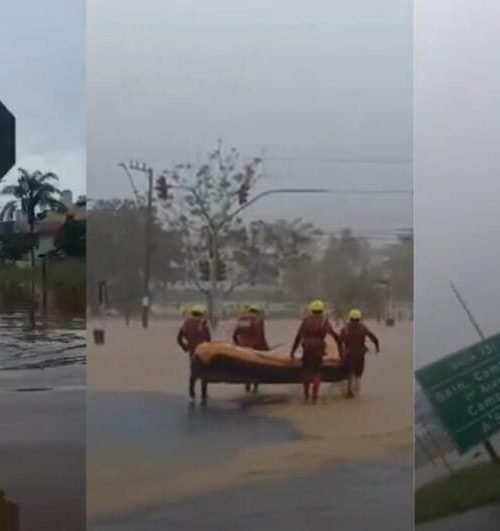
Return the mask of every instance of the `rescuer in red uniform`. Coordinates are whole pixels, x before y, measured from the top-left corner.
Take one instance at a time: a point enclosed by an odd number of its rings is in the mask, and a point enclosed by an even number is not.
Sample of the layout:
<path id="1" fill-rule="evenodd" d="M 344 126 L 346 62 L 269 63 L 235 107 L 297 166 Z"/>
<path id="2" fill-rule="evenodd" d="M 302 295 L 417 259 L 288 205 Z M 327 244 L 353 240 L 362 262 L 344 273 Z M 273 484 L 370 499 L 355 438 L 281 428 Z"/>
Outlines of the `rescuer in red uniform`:
<path id="1" fill-rule="evenodd" d="M 310 314 L 303 319 L 296 336 L 294 342 L 290 355 L 293 361 L 297 348 L 301 343 L 303 350 L 302 360 L 304 396 L 306 401 L 311 397 L 314 404 L 318 396 L 321 379 L 321 367 L 323 358 L 326 353 L 326 336 L 330 335 L 336 342 L 340 356 L 342 357 L 342 349 L 339 336 L 333 329 L 325 313 L 325 307 L 323 302 L 319 300 L 314 300 L 308 306 Z"/>
<path id="2" fill-rule="evenodd" d="M 189 391 L 189 396 L 193 402 L 195 399 L 195 385 L 196 379 L 194 373 L 194 355 L 196 347 L 202 343 L 211 341 L 211 334 L 205 316 L 205 308 L 200 305 L 195 305 L 190 309 L 189 313 L 179 331 L 177 337 L 177 342 L 184 352 L 188 353 L 190 358 L 190 368 Z M 207 396 L 207 386 L 205 382 L 202 382 L 202 400 L 205 404 Z"/>
<path id="3" fill-rule="evenodd" d="M 361 322 L 362 314 L 360 310 L 352 309 L 348 316 L 349 322 L 341 331 L 340 336 L 343 348 L 344 356 L 344 362 L 348 372 L 348 381 L 347 398 L 353 398 L 359 396 L 361 385 L 361 379 L 364 372 L 365 362 L 365 356 L 368 350 L 365 339 L 369 338 L 375 346 L 377 353 L 380 352 L 379 341 L 377 337 Z"/>
<path id="4" fill-rule="evenodd" d="M 269 349 L 265 334 L 265 326 L 263 314 L 257 306 L 250 305 L 245 308 L 245 312 L 238 320 L 232 338 L 234 344 L 239 346 L 254 349 L 252 350 L 268 351 Z M 252 388 L 252 384 L 246 383 L 246 389 L 248 393 Z M 253 383 L 253 391 L 257 393 L 258 383 Z"/>

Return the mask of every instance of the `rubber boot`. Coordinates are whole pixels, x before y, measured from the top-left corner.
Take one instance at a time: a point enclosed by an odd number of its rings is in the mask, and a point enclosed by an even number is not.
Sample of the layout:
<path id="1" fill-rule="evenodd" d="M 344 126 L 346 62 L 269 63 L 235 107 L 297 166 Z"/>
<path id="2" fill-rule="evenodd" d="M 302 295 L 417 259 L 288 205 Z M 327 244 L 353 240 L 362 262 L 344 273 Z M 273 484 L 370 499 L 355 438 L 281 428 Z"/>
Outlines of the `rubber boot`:
<path id="1" fill-rule="evenodd" d="M 202 391 L 202 397 L 201 399 L 202 405 L 206 406 L 207 404 L 207 398 L 208 398 L 207 394 L 207 390 L 208 386 L 207 382 L 203 380 L 201 383 Z"/>
<path id="2" fill-rule="evenodd" d="M 310 395 L 310 383 L 309 381 L 305 381 L 303 384 L 304 397 L 304 401 L 307 402 L 309 401 Z"/>
<path id="3" fill-rule="evenodd" d="M 314 404 L 316 403 L 318 398 L 321 379 L 319 375 L 315 375 L 312 382 L 312 401 Z"/>
<path id="4" fill-rule="evenodd" d="M 351 399 L 354 398 L 354 379 L 351 375 L 350 377 L 349 375 L 348 382 L 346 397 L 347 399 Z"/>
<path id="5" fill-rule="evenodd" d="M 354 383 L 354 394 L 355 398 L 359 398 L 361 390 L 361 379 L 360 377 L 356 377 Z"/>
<path id="6" fill-rule="evenodd" d="M 250 383 L 246 383 L 245 385 L 245 389 L 247 393 L 250 393 L 252 387 Z"/>
<path id="7" fill-rule="evenodd" d="M 190 377 L 189 382 L 189 396 L 192 402 L 194 402 L 196 397 L 195 388 L 195 383 L 196 381 L 194 377 Z"/>

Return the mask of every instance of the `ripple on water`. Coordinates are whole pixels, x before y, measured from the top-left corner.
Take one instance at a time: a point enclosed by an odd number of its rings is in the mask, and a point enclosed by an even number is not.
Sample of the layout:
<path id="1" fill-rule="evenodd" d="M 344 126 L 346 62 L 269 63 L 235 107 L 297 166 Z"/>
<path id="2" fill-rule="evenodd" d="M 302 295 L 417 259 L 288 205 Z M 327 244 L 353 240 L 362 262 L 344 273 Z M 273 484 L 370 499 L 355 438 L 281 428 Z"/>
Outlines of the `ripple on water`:
<path id="1" fill-rule="evenodd" d="M 24 313 L 0 314 L 0 371 L 43 369 L 73 365 L 84 365 L 86 343 L 85 318 L 71 318 L 63 316 L 52 316 L 42 322 L 38 321 L 34 329 L 27 326 L 28 321 Z"/>

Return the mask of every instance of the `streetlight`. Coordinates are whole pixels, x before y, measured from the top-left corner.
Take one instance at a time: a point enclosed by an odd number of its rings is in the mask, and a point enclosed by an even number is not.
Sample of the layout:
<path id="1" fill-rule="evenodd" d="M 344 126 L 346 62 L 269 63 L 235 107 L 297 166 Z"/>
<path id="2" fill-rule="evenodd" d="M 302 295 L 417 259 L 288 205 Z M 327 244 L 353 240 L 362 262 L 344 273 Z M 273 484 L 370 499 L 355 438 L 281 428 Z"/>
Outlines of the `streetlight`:
<path id="1" fill-rule="evenodd" d="M 166 184 L 166 177 L 167 173 L 164 173 L 162 182 L 164 190 L 163 195 L 168 195 L 168 190 L 180 190 L 188 192 L 193 196 L 199 207 L 202 215 L 205 219 L 207 224 L 205 228 L 209 244 L 209 268 L 208 275 L 204 275 L 207 279 L 209 283 L 209 287 L 206 293 L 208 301 L 208 311 L 211 323 L 215 324 L 216 299 L 218 283 L 223 277 L 221 274 L 223 267 L 220 260 L 219 243 L 220 234 L 225 227 L 236 217 L 245 210 L 265 197 L 278 194 L 296 194 L 319 193 L 326 193 L 330 190 L 322 188 L 285 188 L 273 189 L 262 192 L 250 200 L 247 199 L 247 188 L 244 188 L 244 194 L 238 193 L 238 200 L 239 206 L 232 212 L 226 215 L 217 223 L 207 210 L 196 188 L 191 186 L 176 184 Z"/>

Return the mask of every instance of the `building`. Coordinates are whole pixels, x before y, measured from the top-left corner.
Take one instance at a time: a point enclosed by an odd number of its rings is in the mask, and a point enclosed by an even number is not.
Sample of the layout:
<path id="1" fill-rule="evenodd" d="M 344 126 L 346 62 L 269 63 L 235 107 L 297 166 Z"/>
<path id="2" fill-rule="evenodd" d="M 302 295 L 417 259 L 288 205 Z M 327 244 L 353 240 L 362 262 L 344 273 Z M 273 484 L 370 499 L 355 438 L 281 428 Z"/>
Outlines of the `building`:
<path id="1" fill-rule="evenodd" d="M 69 190 L 63 190 L 61 194 L 61 200 L 65 206 L 66 212 L 61 213 L 57 212 L 47 211 L 36 221 L 35 228 L 35 233 L 38 239 L 37 255 L 46 254 L 55 249 L 55 242 L 58 232 L 69 217 L 76 220 L 86 220 L 86 200 L 85 196 L 78 197 L 77 201 L 73 203 L 73 193 Z M 29 228 L 26 217 L 23 212 L 17 210 L 15 220 L 2 222 L 0 224 L 0 234 L 25 233 L 29 232 Z M 26 262 L 29 262 L 29 257 L 26 257 Z"/>
<path id="2" fill-rule="evenodd" d="M 50 211 L 45 214 L 43 218 L 38 221 L 36 225 L 35 230 L 38 236 L 38 254 L 46 254 L 55 249 L 55 241 L 58 233 L 62 226 L 70 216 L 74 220 L 86 220 L 86 198 L 82 195 L 73 203 L 73 193 L 69 190 L 63 190 L 61 199 L 67 210 L 63 213 L 54 212 Z"/>
<path id="3" fill-rule="evenodd" d="M 53 212 L 47 212 L 45 216 L 37 222 L 35 230 L 38 236 L 38 254 L 46 254 L 55 249 L 55 241 L 59 231 L 69 217 L 75 220 L 85 220 L 87 216 L 87 211 L 86 200 L 84 196 L 80 196 L 75 203 L 73 200 L 73 193 L 69 190 L 62 190 L 61 199 L 67 210 L 65 213 Z"/>

